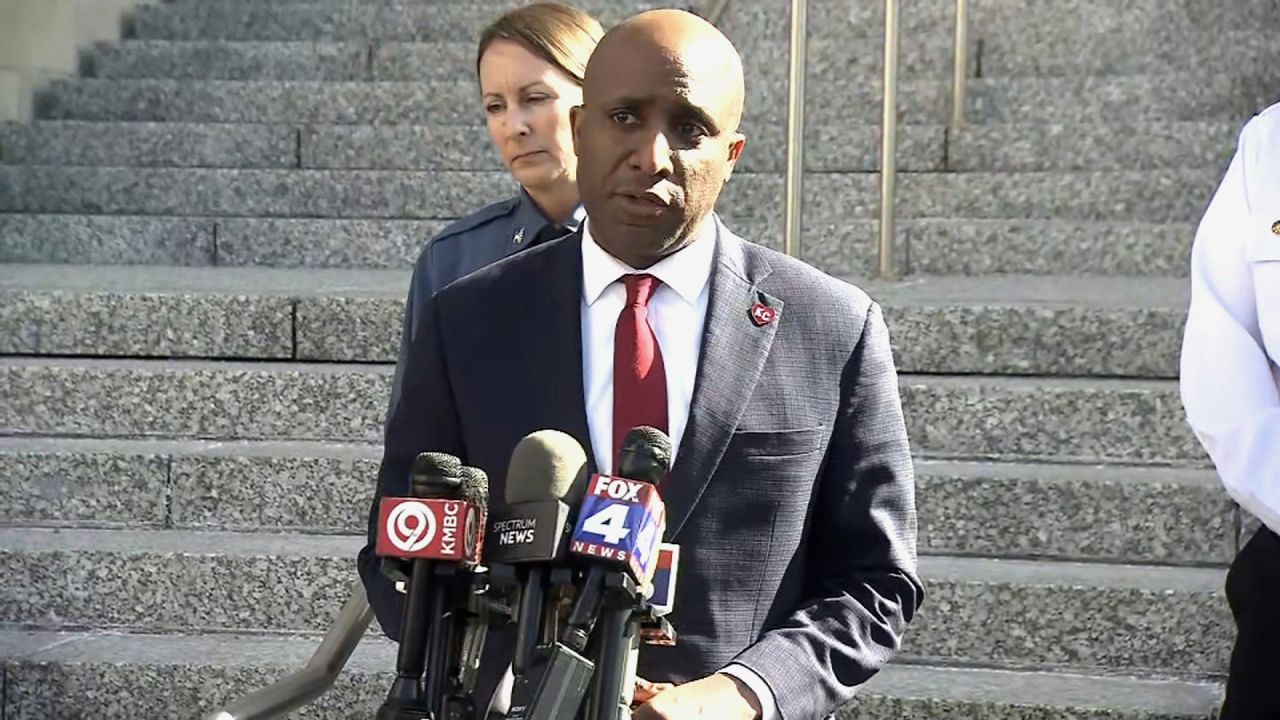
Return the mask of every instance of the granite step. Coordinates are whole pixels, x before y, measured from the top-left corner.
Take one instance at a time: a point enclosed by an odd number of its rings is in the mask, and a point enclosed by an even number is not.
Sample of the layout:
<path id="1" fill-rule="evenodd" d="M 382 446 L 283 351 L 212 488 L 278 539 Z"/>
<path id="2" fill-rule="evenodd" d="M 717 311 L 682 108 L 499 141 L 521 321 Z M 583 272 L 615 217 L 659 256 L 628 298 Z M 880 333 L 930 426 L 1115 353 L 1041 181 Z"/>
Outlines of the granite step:
<path id="1" fill-rule="evenodd" d="M 359 534 L 365 530 L 368 504 L 382 453 L 378 445 L 307 442 L 136 440 L 106 440 L 58 437 L 0 437 L 0 524 L 51 527 L 210 530 Z M 1154 467 L 960 462 L 919 459 L 916 464 L 921 554 L 1056 559 L 1182 565 L 1226 565 L 1237 551 L 1237 511 L 1211 471 Z"/>
<path id="2" fill-rule="evenodd" d="M 447 6 L 414 2 L 375 4 L 288 2 L 270 4 L 252 0 L 245 2 L 190 3 L 146 8 L 136 14 L 136 32 L 139 37 L 173 39 L 204 38 L 326 40 L 371 36 L 404 39 L 475 37 L 490 19 L 514 3 L 504 2 Z M 1238 3 L 1225 8 L 1201 1 L 1170 6 L 1149 1 L 1102 7 L 1075 2 L 1068 5 L 1038 6 L 1032 3 L 975 3 L 973 26 L 993 35 L 1016 34 L 1024 28 L 1053 23 L 1053 30 L 1040 30 L 1039 36 L 1053 39 L 1078 35 L 1100 28 L 1131 27 L 1134 33 L 1156 38 L 1210 31 L 1245 30 L 1276 23 L 1280 14 L 1266 2 Z M 878 36 L 884 29 L 882 2 L 817 2 L 810 12 L 811 43 L 840 35 L 859 39 Z M 784 41 L 787 37 L 787 7 L 782 4 L 743 3 L 731 5 L 719 24 L 741 48 L 763 41 Z M 920 45 L 950 40 L 955 4 L 941 0 L 914 3 L 901 9 L 903 36 L 922 39 Z M 582 6 L 608 25 L 652 4 L 630 0 L 587 1 Z M 687 2 L 684 7 L 705 8 L 705 2 Z"/>
<path id="3" fill-rule="evenodd" d="M 41 263 L 261 266 L 282 267 L 401 268 L 411 266 L 428 239 L 442 230 L 449 220 L 358 220 L 0 213 L 0 262 Z M 902 271 L 924 274 L 1076 274 L 1163 277 L 1186 277 L 1194 228 L 1193 223 L 1089 222 L 1042 220 L 982 220 L 943 218 L 899 221 Z M 875 272 L 876 221 L 852 219 L 846 222 L 804 226 L 799 251 L 801 258 L 836 275 L 868 275 Z M 748 239 L 777 248 L 781 235 L 771 224 L 735 224 L 732 229 Z"/>
<path id="4" fill-rule="evenodd" d="M 23 214 L 0 214 L 0 262 L 50 262 L 94 264 L 191 265 L 268 265 L 272 266 L 406 268 L 412 265 L 426 242 L 448 224 L 449 220 L 341 220 L 189 217 L 130 215 Z"/>
<path id="5" fill-rule="evenodd" d="M 133 37 L 154 40 L 204 40 L 343 41 L 370 38 L 423 41 L 478 37 L 481 30 L 512 3 L 480 5 L 469 3 L 433 4 L 403 3 L 335 5 L 285 2 L 273 4 L 250 2 L 139 6 L 132 14 Z M 589 1 L 581 5 L 604 24 L 611 25 L 639 11 L 666 6 L 660 3 L 637 0 L 595 2 Z"/>
<path id="6" fill-rule="evenodd" d="M 173 360 L 127 360 L 0 357 L 0 395 L 10 400 L 0 407 L 0 435 L 67 435 L 83 437 L 172 437 L 380 442 L 393 367 L 389 365 Z M 909 434 L 918 451 L 943 458 L 1046 459 L 1078 462 L 1140 462 L 1205 465 L 1205 458 L 1198 442 L 1186 427 L 1175 381 L 903 374 L 901 384 Z"/>
<path id="7" fill-rule="evenodd" d="M 1049 76 L 1078 75 L 1153 75 L 1193 72 L 1219 72 L 1231 74 L 1259 74 L 1275 76 L 1280 50 L 1265 29 L 1276 25 L 1277 19 L 1261 20 L 1256 27 L 1211 29 L 1204 27 L 1189 27 L 1184 23 L 1169 23 L 1168 15 L 1150 14 L 1140 19 L 1132 18 L 1109 26 L 1087 21 L 1089 28 L 1076 30 L 1065 29 L 1080 16 L 1066 17 L 1055 8 L 1053 22 L 1045 22 L 1044 17 L 1026 16 L 1005 24 L 999 32 L 982 32 L 979 19 L 972 27 L 972 42 L 981 42 L 980 58 L 981 72 L 986 77 L 1021 75 Z"/>
<path id="8" fill-rule="evenodd" d="M 376 80 L 387 81 L 476 80 L 476 43 L 454 39 L 420 42 L 365 38 L 344 41 L 226 40 L 128 40 L 116 46 L 98 49 L 90 57 L 90 70 L 95 77 L 125 79 L 262 80 L 332 81 Z M 883 62 L 882 41 L 876 37 L 852 43 L 816 43 L 810 46 L 807 59 L 808 79 L 814 81 L 853 76 L 870 77 L 881 76 Z M 949 47 L 921 43 L 902 47 L 898 68 L 902 77 L 940 78 L 949 76 L 954 58 Z M 788 44 L 766 40 L 755 44 L 743 59 L 749 84 L 786 83 Z"/>
<path id="9" fill-rule="evenodd" d="M 51 121 L 28 124 L 0 124 L 0 163 L 23 165 L 225 168 L 293 168 L 299 165 L 299 128 L 293 125 Z"/>
<path id="10" fill-rule="evenodd" d="M 1106 670 L 1197 676 L 1225 674 L 1235 629 L 1223 592 L 1226 570 L 925 556 L 920 559 L 920 573 L 926 585 L 926 601 L 904 642 L 903 657 L 931 661 Z"/>
<path id="11" fill-rule="evenodd" d="M 473 80 L 410 82 L 356 82 L 133 80 L 78 78 L 53 82 L 36 96 L 35 113 L 40 119 L 337 124 L 476 124 L 480 119 Z M 1202 74 L 1146 76 L 981 79 L 970 82 L 967 116 L 970 122 L 1043 122 L 1047 117 L 1061 123 L 1109 121 L 1241 121 L 1277 100 L 1274 78 Z M 807 85 L 807 121 L 814 127 L 877 123 L 882 111 L 880 82 L 874 79 L 852 85 L 844 78 Z M 905 80 L 899 87 L 899 116 L 904 123 L 937 124 L 949 117 L 950 83 L 939 80 Z M 783 125 L 786 121 L 786 85 L 782 83 L 749 84 L 744 118 L 749 122 Z"/>
<path id="12" fill-rule="evenodd" d="M 515 182 L 502 171 L 398 171 L 0 166 L 0 212 L 150 215 L 213 215 L 251 217 L 442 219 L 456 218 L 515 193 Z M 899 179 L 899 218 L 1042 219 L 1093 221 L 1195 222 L 1220 181 L 1221 169 L 1173 169 L 1146 171 L 931 173 L 904 173 Z M 870 219 L 879 215 L 879 179 L 872 173 L 821 173 L 809 175 L 804 181 L 805 225 L 843 225 L 851 219 Z M 767 237 L 781 237 L 782 175 L 771 173 L 740 173 L 726 186 L 719 203 L 720 213 L 731 225 Z"/>
<path id="13" fill-rule="evenodd" d="M 1128 222 L 1056 220 L 1019 220 L 940 218 L 900 222 L 900 242 L 908 248 L 909 259 L 904 265 L 912 273 L 931 275 L 966 275 L 1013 274 L 1187 277 L 1190 253 L 1196 225 L 1190 218 L 1184 222 L 1155 222 L 1139 220 Z"/>
<path id="14" fill-rule="evenodd" d="M 366 42 L 188 40 L 149 40 L 127 39 L 117 44 L 95 48 L 87 53 L 88 75 L 108 79 L 254 80 L 323 81 L 352 81 L 376 79 L 419 80 L 455 80 L 469 53 L 474 64 L 475 44 L 450 42 L 413 44 L 423 57 L 423 75 L 393 78 L 373 72 L 370 65 L 371 44 Z M 425 61 L 434 55 L 435 63 Z"/>
<path id="15" fill-rule="evenodd" d="M 304 637 L 213 635 L 194 636 L 123 634 L 106 632 L 64 633 L 0 630 L 0 655 L 7 681 L 7 720 L 43 720 L 79 710 L 88 701 L 102 720 L 185 716 L 195 707 L 203 713 L 272 681 L 304 664 L 319 641 Z M 975 717 L 991 720 L 1025 720 L 1029 717 L 1069 717 L 1075 720 L 1209 720 L 1221 697 L 1221 686 L 1211 682 L 1189 682 L 1075 674 L 919 666 L 899 663 L 887 666 L 860 691 L 857 699 L 837 714 L 838 720 L 868 720 Z M 395 646 L 386 641 L 367 638 L 358 647 L 332 689 L 304 715 L 315 720 L 334 720 L 372 716 L 385 696 L 393 674 Z"/>
<path id="16" fill-rule="evenodd" d="M 947 137 L 947 169 L 960 172 L 997 170 L 1022 171 L 1131 170 L 1170 168 L 1225 168 L 1234 153 L 1241 124 L 1233 121 L 1207 122 L 1134 122 L 1051 123 L 997 123 L 967 126 L 950 132 Z"/>
<path id="17" fill-rule="evenodd" d="M 452 40 L 476 37 L 485 25 L 513 3 L 422 4 L 418 3 L 345 4 L 284 2 L 267 4 L 253 0 L 249 2 L 186 3 L 138 8 L 133 17 L 135 37 L 147 39 L 188 40 L 281 40 L 346 41 L 372 37 L 387 40 Z M 841 8 L 834 3 L 816 3 L 809 21 L 816 34 L 841 32 L 860 39 L 879 35 L 883 30 L 883 11 L 873 3 L 858 2 Z M 775 26 L 787 17 L 784 7 L 757 7 L 753 4 L 740 4 L 722 18 L 721 26 L 742 50 L 759 42 L 786 41 L 786 29 Z M 951 14 L 945 2 L 926 2 L 903 14 L 904 32 L 939 34 L 949 25 Z M 663 4 L 636 0 L 608 0 L 580 5 L 608 27 L 635 12 Z M 690 2 L 684 6 L 702 5 Z"/>
<path id="18" fill-rule="evenodd" d="M 90 121 L 43 121 L 31 124 L 0 124 L 0 164 L 34 165 L 224 168 L 254 169 L 273 168 L 502 171 L 503 164 L 484 125 L 329 125 Z M 809 134 L 806 168 L 815 172 L 871 172 L 879 168 L 881 135 L 879 126 L 860 125 L 843 128 L 814 128 Z M 946 131 L 942 125 L 909 125 L 899 128 L 899 169 L 904 172 L 944 170 Z M 751 123 L 744 127 L 752 149 L 743 155 L 738 167 L 741 172 L 783 172 L 785 168 L 785 126 Z"/>
<path id="19" fill-rule="evenodd" d="M 318 270 L 314 269 L 105 267 L 54 265 L 24 265 L 19 272 L 0 274 L 0 354 L 68 356 L 238 358 L 332 362 L 394 362 L 398 354 L 408 275 L 404 270 Z M 1112 376 L 1174 378 L 1188 295 L 1183 279 L 1160 279 L 1002 276 L 978 277 L 917 277 L 898 283 L 853 281 L 885 306 L 901 372 Z M 1114 341 L 1119 335 L 1128 338 L 1121 349 Z"/>
<path id="20" fill-rule="evenodd" d="M 171 167 L 432 170 L 503 170 L 484 125 L 329 125 L 144 122 L 44 121 L 28 125 L 0 124 L 0 163 L 15 164 Z M 963 171 L 1063 171 L 1225 167 L 1233 152 L 1240 125 L 1235 122 L 1000 124 L 968 127 L 948 133 L 942 125 L 904 125 L 898 130 L 900 172 Z M 880 164 L 881 129 L 874 124 L 839 128 L 823 126 L 810 129 L 806 142 L 806 169 L 815 172 L 876 172 Z M 785 170 L 785 126 L 749 122 L 742 128 L 750 142 L 738 165 L 740 172 L 781 172 Z"/>
<path id="21" fill-rule="evenodd" d="M 1113 379 L 903 375 L 901 387 L 909 437 L 917 451 L 943 457 L 1098 462 L 1132 462 L 1206 466 L 1207 458 L 1185 421 L 1176 381 Z"/>
<path id="22" fill-rule="evenodd" d="M 365 540 L 358 536 L 131 530 L 0 528 L 0 615 L 9 623 L 33 629 L 117 628 L 144 631 L 322 631 L 330 624 L 354 576 L 354 556 Z M 929 556 L 919 562 L 930 600 L 914 621 L 903 651 L 908 657 L 935 661 L 1071 667 L 1091 671 L 1167 672 L 1185 676 L 1224 673 L 1230 644 L 1231 617 L 1221 591 L 1225 570 L 959 558 Z"/>
<path id="23" fill-rule="evenodd" d="M 413 81 L 474 78 L 476 43 L 448 39 L 424 42 L 358 37 L 323 41 L 270 40 L 127 40 L 116 46 L 96 49 L 89 57 L 92 75 L 107 78 L 162 78 L 246 80 L 380 80 Z M 1134 35 L 1102 35 L 1096 28 L 1081 35 L 1062 35 L 1045 41 L 1040 29 L 993 33 L 975 25 L 971 30 L 970 74 L 988 77 L 1095 75 L 1154 75 L 1205 72 L 1233 75 L 1271 74 L 1279 55 L 1269 34 L 1255 30 L 1238 30 L 1221 33 L 1181 32 L 1175 41 L 1153 37 L 1142 51 L 1133 51 Z M 831 79 L 836 75 L 878 78 L 882 73 L 883 43 L 879 35 L 842 43 L 819 32 L 811 34 L 808 56 L 808 80 Z M 949 44 L 913 41 L 900 48 L 899 74 L 907 78 L 945 78 L 951 74 L 954 57 Z M 787 71 L 787 42 L 762 39 L 742 48 L 749 83 L 782 81 Z M 1018 33 L 1027 33 L 1038 41 L 1029 42 Z M 1034 28 L 1040 20 L 1026 22 Z"/>

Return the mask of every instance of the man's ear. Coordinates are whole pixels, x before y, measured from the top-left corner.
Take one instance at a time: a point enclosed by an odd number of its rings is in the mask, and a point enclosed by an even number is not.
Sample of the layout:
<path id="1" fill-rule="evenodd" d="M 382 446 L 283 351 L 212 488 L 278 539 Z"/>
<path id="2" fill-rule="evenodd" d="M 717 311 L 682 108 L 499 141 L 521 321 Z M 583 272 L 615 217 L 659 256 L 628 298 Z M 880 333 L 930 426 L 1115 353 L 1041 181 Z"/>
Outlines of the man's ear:
<path id="1" fill-rule="evenodd" d="M 726 175 L 725 181 L 727 182 L 733 171 L 745 147 L 746 141 L 746 136 L 739 132 L 735 132 L 730 142 L 728 150 L 728 161 L 730 166 L 729 171 Z"/>
<path id="2" fill-rule="evenodd" d="M 580 154 L 579 145 L 579 126 L 582 113 L 582 105 L 577 105 L 570 108 L 569 115 L 573 143 L 575 155 Z"/>

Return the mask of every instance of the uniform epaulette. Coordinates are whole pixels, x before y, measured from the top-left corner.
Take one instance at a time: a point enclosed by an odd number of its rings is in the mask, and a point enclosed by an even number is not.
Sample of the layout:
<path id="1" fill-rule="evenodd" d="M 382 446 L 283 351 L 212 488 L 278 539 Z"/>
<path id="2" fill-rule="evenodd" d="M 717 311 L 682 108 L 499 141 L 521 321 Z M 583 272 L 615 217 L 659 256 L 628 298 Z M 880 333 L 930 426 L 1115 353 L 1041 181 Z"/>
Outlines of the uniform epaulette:
<path id="1" fill-rule="evenodd" d="M 512 197 L 489 205 L 449 225 L 432 240 L 432 244 L 442 242 L 457 237 L 490 221 L 508 215 L 515 210 L 518 203 L 518 197 Z"/>

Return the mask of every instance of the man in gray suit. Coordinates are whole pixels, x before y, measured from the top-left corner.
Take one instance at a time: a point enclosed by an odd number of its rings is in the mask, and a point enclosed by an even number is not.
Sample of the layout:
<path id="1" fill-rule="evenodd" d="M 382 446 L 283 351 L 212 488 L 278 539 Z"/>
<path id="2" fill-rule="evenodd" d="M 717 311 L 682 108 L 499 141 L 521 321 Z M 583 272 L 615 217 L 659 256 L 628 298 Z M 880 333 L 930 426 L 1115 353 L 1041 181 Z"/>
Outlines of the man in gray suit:
<path id="1" fill-rule="evenodd" d="M 520 253 L 438 291 L 428 308 L 427 331 L 412 339 L 401 401 L 389 420 L 378 494 L 402 494 L 413 457 L 426 450 L 453 452 L 492 475 L 494 503 L 502 499 L 504 470 L 513 446 L 527 433 L 547 427 L 565 431 L 584 443 L 593 472 L 612 469 L 620 435 L 637 424 L 666 428 L 677 448 L 670 477 L 659 487 L 668 511 L 667 539 L 683 546 L 674 623 L 681 635 L 677 647 L 643 649 L 639 673 L 652 682 L 635 718 L 822 718 L 842 704 L 891 657 L 923 597 L 916 571 L 913 475 L 889 341 L 880 310 L 865 294 L 798 261 L 739 239 L 712 212 L 745 144 L 738 129 L 744 96 L 741 62 L 730 42 L 714 28 L 692 14 L 667 10 L 640 14 L 605 35 L 587 69 L 583 105 L 573 116 L 586 223 L 575 235 Z M 378 574 L 371 548 L 364 549 L 361 569 L 383 628 L 398 628 L 400 600 Z M 511 654 L 499 639 L 485 656 L 490 668 L 504 666 Z"/>

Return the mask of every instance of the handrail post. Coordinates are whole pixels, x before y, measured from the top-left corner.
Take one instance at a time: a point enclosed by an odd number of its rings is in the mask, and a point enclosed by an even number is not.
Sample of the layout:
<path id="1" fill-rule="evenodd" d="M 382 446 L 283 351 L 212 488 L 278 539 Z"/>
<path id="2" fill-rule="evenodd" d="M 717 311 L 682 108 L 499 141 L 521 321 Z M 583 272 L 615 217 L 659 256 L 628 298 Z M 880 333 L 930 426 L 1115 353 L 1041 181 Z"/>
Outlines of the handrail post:
<path id="1" fill-rule="evenodd" d="M 958 128 L 965 125 L 968 63 L 968 0 L 956 0 L 955 23 L 955 49 L 953 75 L 951 127 Z"/>
<path id="2" fill-rule="evenodd" d="M 791 0 L 791 22 L 788 109 L 788 131 L 786 167 L 784 253 L 793 256 L 798 255 L 802 218 L 804 155 L 805 87 L 807 40 L 807 0 Z"/>
<path id="3" fill-rule="evenodd" d="M 729 4 L 730 0 L 715 0 L 706 13 L 704 17 L 707 21 L 713 25 L 718 25 L 720 20 Z"/>
<path id="4" fill-rule="evenodd" d="M 881 200 L 878 253 L 879 257 L 878 269 L 880 278 L 891 279 L 896 276 L 895 264 L 897 149 L 897 100 L 898 80 L 899 0 L 885 0 L 885 24 L 881 172 Z"/>

